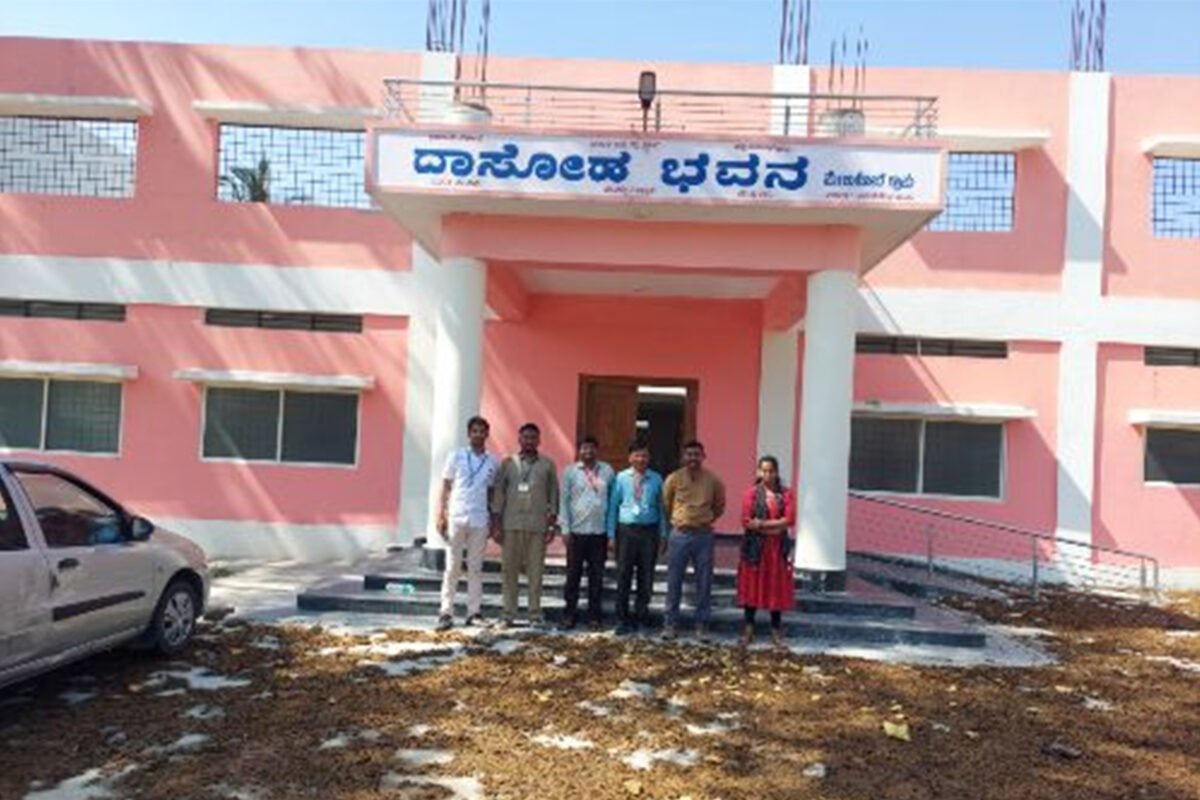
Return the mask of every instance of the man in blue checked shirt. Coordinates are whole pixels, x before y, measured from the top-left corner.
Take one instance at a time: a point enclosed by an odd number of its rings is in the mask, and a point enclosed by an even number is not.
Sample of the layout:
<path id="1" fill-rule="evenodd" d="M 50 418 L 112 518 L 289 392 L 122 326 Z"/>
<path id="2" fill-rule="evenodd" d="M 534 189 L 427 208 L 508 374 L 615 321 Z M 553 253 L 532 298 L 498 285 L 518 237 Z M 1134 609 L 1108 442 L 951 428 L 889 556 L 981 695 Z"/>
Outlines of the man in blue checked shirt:
<path id="1" fill-rule="evenodd" d="M 652 592 L 656 559 L 667 540 L 668 529 L 662 507 L 663 478 L 649 467 L 651 456 L 648 445 L 639 438 L 629 444 L 629 467 L 616 476 L 610 496 L 607 523 L 608 539 L 616 538 L 618 573 L 617 612 L 618 616 L 617 635 L 626 635 L 648 625 L 648 608 Z M 635 570 L 638 575 L 634 616 L 629 615 L 629 593 Z"/>
<path id="2" fill-rule="evenodd" d="M 598 442 L 593 436 L 585 436 L 578 445 L 578 460 L 565 468 L 562 477 L 558 521 L 567 546 L 567 575 L 564 594 L 565 608 L 562 629 L 569 630 L 576 626 L 580 584 L 585 566 L 587 571 L 589 627 L 599 629 L 603 624 L 602 602 L 604 570 L 608 549 L 606 517 L 608 513 L 610 492 L 614 475 L 612 467 L 598 460 Z"/>

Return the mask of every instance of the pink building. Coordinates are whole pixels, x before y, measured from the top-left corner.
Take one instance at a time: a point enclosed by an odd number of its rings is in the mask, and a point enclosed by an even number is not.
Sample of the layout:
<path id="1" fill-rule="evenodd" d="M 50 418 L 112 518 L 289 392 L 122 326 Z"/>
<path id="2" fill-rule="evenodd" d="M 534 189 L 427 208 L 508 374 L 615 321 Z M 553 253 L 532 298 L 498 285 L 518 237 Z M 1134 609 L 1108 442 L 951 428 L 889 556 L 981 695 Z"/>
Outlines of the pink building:
<path id="1" fill-rule="evenodd" d="M 839 576 L 860 535 L 848 489 L 1047 535 L 1057 542 L 1128 550 L 1157 559 L 1165 583 L 1200 583 L 1200 273 L 1200 78 L 912 69 L 874 70 L 869 98 L 829 98 L 821 68 L 492 58 L 486 88 L 459 81 L 475 67 L 448 54 L 0 39 L 0 446 L 73 469 L 217 555 L 325 559 L 358 555 L 426 535 L 438 464 L 477 410 L 493 421 L 493 447 L 509 450 L 523 421 L 540 424 L 548 456 L 566 463 L 580 434 L 595 433 L 614 462 L 636 429 L 651 437 L 660 467 L 669 468 L 682 438 L 702 439 L 712 468 L 735 488 L 751 480 L 757 453 L 775 453 L 801 492 L 799 566 Z M 636 90 L 643 70 L 658 77 L 644 115 Z"/>

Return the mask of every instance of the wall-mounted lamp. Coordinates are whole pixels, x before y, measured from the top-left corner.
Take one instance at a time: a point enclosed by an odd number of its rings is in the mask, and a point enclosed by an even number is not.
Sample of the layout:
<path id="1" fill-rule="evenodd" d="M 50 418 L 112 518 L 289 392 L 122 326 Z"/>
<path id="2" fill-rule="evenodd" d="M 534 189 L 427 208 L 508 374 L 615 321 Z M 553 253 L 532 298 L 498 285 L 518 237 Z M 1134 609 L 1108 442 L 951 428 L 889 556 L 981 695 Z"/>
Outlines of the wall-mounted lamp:
<path id="1" fill-rule="evenodd" d="M 654 102 L 656 95 L 656 73 L 652 71 L 644 71 L 639 74 L 638 89 L 638 97 L 641 104 L 643 115 L 643 132 L 647 131 L 648 127 L 648 114 L 650 109 Z"/>

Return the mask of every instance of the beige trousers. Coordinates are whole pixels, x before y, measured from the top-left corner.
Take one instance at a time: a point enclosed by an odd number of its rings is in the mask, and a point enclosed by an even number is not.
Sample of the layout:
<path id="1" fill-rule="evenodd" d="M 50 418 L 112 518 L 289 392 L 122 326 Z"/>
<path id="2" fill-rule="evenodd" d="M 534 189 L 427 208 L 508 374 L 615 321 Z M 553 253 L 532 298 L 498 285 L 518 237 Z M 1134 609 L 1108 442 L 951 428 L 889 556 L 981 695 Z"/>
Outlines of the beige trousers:
<path id="1" fill-rule="evenodd" d="M 544 532 L 510 531 L 503 532 L 502 553 L 503 597 L 503 618 L 510 621 L 516 618 L 518 606 L 519 575 L 524 572 L 528 581 L 528 613 L 531 621 L 542 621 L 541 595 L 545 550 Z"/>

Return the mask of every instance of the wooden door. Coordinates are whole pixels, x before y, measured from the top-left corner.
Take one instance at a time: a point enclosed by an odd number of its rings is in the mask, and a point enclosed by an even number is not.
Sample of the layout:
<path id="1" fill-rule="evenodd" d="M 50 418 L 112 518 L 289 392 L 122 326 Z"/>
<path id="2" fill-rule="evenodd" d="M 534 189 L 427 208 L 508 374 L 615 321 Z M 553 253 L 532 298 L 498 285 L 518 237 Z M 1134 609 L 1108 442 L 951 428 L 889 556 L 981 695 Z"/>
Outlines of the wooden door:
<path id="1" fill-rule="evenodd" d="M 598 459 L 610 464 L 616 470 L 623 469 L 627 462 L 627 444 L 635 435 L 638 405 L 637 384 L 622 382 L 613 382 L 593 379 L 584 381 L 581 414 L 581 435 L 591 434 L 599 440 Z"/>

